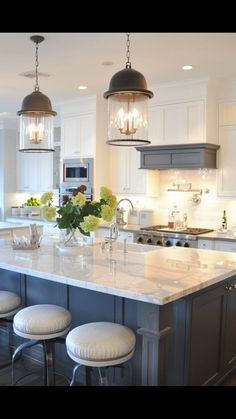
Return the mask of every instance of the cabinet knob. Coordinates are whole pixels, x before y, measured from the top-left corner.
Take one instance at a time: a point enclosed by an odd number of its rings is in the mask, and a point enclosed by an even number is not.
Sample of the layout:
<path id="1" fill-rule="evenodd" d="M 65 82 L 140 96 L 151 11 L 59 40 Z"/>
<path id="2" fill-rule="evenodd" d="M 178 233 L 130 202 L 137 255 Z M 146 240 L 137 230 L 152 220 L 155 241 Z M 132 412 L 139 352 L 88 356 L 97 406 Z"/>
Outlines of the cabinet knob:
<path id="1" fill-rule="evenodd" d="M 236 289 L 236 283 L 234 283 L 233 286 L 234 289 Z"/>
<path id="2" fill-rule="evenodd" d="M 233 289 L 233 286 L 228 284 L 225 286 L 225 290 L 230 291 Z"/>

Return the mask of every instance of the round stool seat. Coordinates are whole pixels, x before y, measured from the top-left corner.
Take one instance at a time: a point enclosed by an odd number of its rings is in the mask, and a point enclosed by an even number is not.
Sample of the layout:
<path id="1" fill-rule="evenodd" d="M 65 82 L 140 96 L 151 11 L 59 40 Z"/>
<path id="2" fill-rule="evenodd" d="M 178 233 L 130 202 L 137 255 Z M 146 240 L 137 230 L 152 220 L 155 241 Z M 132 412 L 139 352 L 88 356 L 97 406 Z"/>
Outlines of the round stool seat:
<path id="1" fill-rule="evenodd" d="M 76 362 L 83 365 L 98 367 L 114 365 L 122 363 L 131 358 L 134 352 L 135 344 L 135 333 L 127 327 L 122 325 L 109 322 L 95 322 L 82 325 L 73 329 L 67 336 L 66 343 L 68 355 Z"/>
<path id="2" fill-rule="evenodd" d="M 17 312 L 21 305 L 21 300 L 20 296 L 13 292 L 1 290 L 0 293 L 0 318 L 11 316 Z"/>
<path id="3" fill-rule="evenodd" d="M 18 335 L 25 338 L 29 339 L 38 340 L 43 340 L 52 339 L 64 335 L 69 329 L 71 325 L 71 315 L 69 311 L 64 308 L 60 306 L 47 304 L 37 304 L 39 305 L 30 306 L 25 308 L 21 310 L 15 315 L 13 323 L 14 332 Z"/>

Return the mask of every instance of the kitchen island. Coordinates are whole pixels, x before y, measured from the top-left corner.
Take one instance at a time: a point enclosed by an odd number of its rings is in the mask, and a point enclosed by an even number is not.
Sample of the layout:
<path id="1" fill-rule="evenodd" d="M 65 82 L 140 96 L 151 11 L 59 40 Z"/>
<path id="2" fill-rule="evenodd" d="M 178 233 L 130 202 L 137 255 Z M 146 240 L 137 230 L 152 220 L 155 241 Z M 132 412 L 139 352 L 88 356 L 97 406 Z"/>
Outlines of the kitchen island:
<path id="1" fill-rule="evenodd" d="M 40 248 L 32 251 L 13 250 L 8 240 L 0 240 L 0 287 L 21 293 L 25 304 L 49 303 L 63 305 L 71 311 L 74 326 L 92 321 L 113 321 L 124 324 L 133 329 L 137 337 L 136 351 L 132 361 L 132 378 L 128 366 L 121 370 L 114 368 L 112 378 L 113 384 L 144 385 L 206 385 L 220 383 L 224 377 L 236 367 L 236 255 L 231 253 L 194 249 L 185 249 L 176 247 L 155 249 L 151 246 L 145 248 L 139 245 L 124 253 L 122 249 L 114 247 L 113 251 L 102 250 L 100 244 L 85 247 L 72 254 L 58 250 L 58 240 L 44 237 Z M 70 374 L 73 365 L 60 345 L 56 352 L 56 368 Z M 33 353 L 34 358 L 41 355 Z M 81 381 L 83 372 L 81 368 Z"/>

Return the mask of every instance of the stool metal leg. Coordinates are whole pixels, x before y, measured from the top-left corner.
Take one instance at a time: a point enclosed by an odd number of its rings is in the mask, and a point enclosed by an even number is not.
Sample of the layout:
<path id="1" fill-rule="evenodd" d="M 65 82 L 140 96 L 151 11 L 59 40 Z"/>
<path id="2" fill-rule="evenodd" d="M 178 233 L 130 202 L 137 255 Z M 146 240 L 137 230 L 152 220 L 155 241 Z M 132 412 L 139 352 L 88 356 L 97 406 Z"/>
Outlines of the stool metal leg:
<path id="1" fill-rule="evenodd" d="M 14 362 L 18 359 L 21 354 L 22 350 L 28 347 L 30 347 L 35 345 L 39 342 L 34 340 L 30 340 L 26 342 L 25 342 L 17 347 L 14 352 L 12 358 L 12 386 L 16 385 L 15 384 L 14 373 Z"/>
<path id="2" fill-rule="evenodd" d="M 92 385 L 91 380 L 91 367 L 86 366 L 85 368 L 86 376 L 86 386 L 90 386 Z"/>
<path id="3" fill-rule="evenodd" d="M 53 386 L 55 385 L 54 366 L 53 347 L 53 342 L 49 340 L 44 340 L 43 343 L 44 347 L 46 364 L 44 368 L 45 368 L 44 372 L 46 373 L 46 385 L 49 386 Z"/>
<path id="4" fill-rule="evenodd" d="M 108 386 L 108 380 L 106 372 L 106 369 L 104 368 L 98 368 L 99 376 L 99 384 L 102 386 Z"/>
<path id="5" fill-rule="evenodd" d="M 70 386 L 73 386 L 76 378 L 76 374 L 78 369 L 81 365 L 82 364 L 78 364 L 74 367 L 73 372 L 72 379 L 70 383 Z"/>

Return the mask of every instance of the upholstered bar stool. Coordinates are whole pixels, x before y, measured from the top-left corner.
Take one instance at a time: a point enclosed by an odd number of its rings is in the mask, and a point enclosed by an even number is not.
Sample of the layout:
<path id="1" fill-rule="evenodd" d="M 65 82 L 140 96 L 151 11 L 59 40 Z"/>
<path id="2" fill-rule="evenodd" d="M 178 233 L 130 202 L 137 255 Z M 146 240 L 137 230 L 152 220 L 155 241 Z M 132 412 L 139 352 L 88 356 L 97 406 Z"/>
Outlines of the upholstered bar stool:
<path id="1" fill-rule="evenodd" d="M 0 368 L 6 367 L 7 366 L 11 364 L 11 342 L 10 342 L 12 331 L 12 327 L 13 319 L 11 318 L 21 307 L 21 299 L 19 295 L 15 293 L 10 291 L 0 290 L 0 324 L 8 329 L 8 343 L 9 353 L 10 357 L 9 360 L 1 364 L 0 363 Z"/>
<path id="2" fill-rule="evenodd" d="M 18 335 L 28 340 L 16 348 L 12 358 L 12 384 L 15 385 L 14 372 L 14 362 L 18 353 L 27 347 L 30 347 L 37 344 L 42 343 L 44 352 L 44 384 L 48 386 L 55 384 L 54 373 L 54 368 L 53 345 L 56 342 L 61 343 L 65 343 L 65 341 L 62 337 L 68 332 L 71 326 L 71 313 L 63 307 L 55 305 L 45 304 L 39 304 L 24 308 L 21 310 L 14 316 L 13 325 L 14 332 Z"/>
<path id="3" fill-rule="evenodd" d="M 70 331 L 66 338 L 66 346 L 69 357 L 77 363 L 73 371 L 73 375 L 70 385 L 74 384 L 76 377 L 76 372 L 81 365 L 88 367 L 94 367 L 98 368 L 100 385 L 107 385 L 106 367 L 122 364 L 130 359 L 134 354 L 136 338 L 132 330 L 125 326 L 110 322 L 94 322 L 79 326 Z"/>

